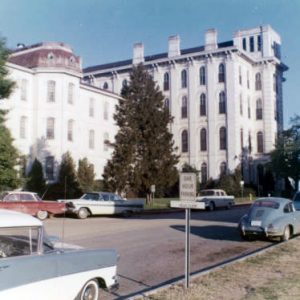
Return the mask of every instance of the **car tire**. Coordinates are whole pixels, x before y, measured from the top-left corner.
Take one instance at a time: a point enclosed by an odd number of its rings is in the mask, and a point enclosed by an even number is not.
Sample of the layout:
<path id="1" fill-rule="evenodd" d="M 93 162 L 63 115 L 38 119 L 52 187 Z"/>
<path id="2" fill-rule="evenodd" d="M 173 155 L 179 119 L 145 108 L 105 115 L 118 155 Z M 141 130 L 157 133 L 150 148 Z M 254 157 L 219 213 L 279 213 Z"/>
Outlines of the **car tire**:
<path id="1" fill-rule="evenodd" d="M 214 211 L 215 210 L 215 206 L 214 202 L 209 202 L 208 211 Z"/>
<path id="2" fill-rule="evenodd" d="M 289 226 L 286 226 L 284 229 L 283 234 L 281 238 L 281 241 L 288 241 L 290 239 L 291 235 L 291 231 Z"/>
<path id="3" fill-rule="evenodd" d="M 89 211 L 85 208 L 80 208 L 77 214 L 78 218 L 81 219 L 86 219 L 89 215 Z"/>
<path id="4" fill-rule="evenodd" d="M 46 211 L 41 210 L 39 211 L 38 211 L 36 215 L 39 220 L 45 220 L 48 216 L 48 212 Z"/>
<path id="5" fill-rule="evenodd" d="M 99 288 L 98 284 L 96 280 L 89 280 L 84 286 L 77 297 L 76 296 L 76 300 L 98 300 L 99 294 Z"/>

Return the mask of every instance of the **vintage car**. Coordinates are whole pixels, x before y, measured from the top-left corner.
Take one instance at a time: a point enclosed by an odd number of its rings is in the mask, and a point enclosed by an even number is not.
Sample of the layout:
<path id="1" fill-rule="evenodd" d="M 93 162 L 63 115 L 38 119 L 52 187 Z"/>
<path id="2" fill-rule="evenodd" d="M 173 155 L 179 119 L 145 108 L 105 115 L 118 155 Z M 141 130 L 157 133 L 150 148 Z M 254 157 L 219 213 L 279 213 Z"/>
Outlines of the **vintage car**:
<path id="1" fill-rule="evenodd" d="M 80 199 L 57 200 L 60 202 L 65 202 L 66 204 L 67 213 L 74 214 L 80 219 L 84 219 L 92 215 L 110 215 L 119 214 L 126 217 L 134 212 L 138 212 L 143 211 L 144 207 L 144 200 L 127 200 L 122 198 L 118 195 L 112 193 L 106 192 L 90 192 L 84 194 Z"/>
<path id="2" fill-rule="evenodd" d="M 229 209 L 235 204 L 234 197 L 235 196 L 228 196 L 224 190 L 218 189 L 206 189 L 200 191 L 196 198 L 196 202 L 199 204 L 201 203 L 202 205 L 202 209 L 205 209 L 211 211 L 215 210 L 217 208 L 225 208 Z M 198 206 L 199 209 L 199 205 Z"/>
<path id="3" fill-rule="evenodd" d="M 45 219 L 50 215 L 61 214 L 65 212 L 65 203 L 60 203 L 56 201 L 44 201 L 39 197 L 37 193 L 18 191 L 11 191 L 9 192 L 5 192 L 0 195 L 0 209 L 8 209 L 30 214 L 30 215 L 35 216 L 41 220 Z"/>
<path id="4" fill-rule="evenodd" d="M 69 300 L 80 300 L 84 299 L 97 300 L 99 296 L 99 287 L 114 291 L 118 286 L 116 274 L 118 256 L 115 250 L 109 249 L 79 249 L 70 245 L 66 248 L 62 247 L 58 248 L 52 244 L 46 235 L 41 221 L 29 215 L 13 211 L 0 209 L 0 299 L 11 300 L 21 299 L 26 300 L 40 299 L 47 300 L 56 300 L 60 299 Z"/>
<path id="5" fill-rule="evenodd" d="M 294 206 L 296 210 L 300 210 L 300 191 L 299 191 L 295 193 L 292 200 L 293 200 Z"/>
<path id="6" fill-rule="evenodd" d="M 300 233 L 300 211 L 296 210 L 292 201 L 284 198 L 269 197 L 265 198 L 260 198 L 254 201 L 249 210 L 241 219 L 238 226 L 239 231 L 242 238 L 247 240 L 256 237 L 278 238 L 279 237 L 281 241 L 286 241 L 292 236 Z"/>

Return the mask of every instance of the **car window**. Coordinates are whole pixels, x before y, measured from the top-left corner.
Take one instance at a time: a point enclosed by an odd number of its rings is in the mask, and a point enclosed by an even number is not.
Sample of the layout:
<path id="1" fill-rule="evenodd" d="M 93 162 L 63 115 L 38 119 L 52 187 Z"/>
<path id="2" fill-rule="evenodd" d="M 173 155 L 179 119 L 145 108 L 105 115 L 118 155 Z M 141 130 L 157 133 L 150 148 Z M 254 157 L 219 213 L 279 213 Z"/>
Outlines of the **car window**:
<path id="1" fill-rule="evenodd" d="M 200 191 L 199 195 L 200 193 L 200 196 L 213 196 L 214 195 L 214 191 L 206 190 L 202 190 L 204 191 Z"/>
<path id="2" fill-rule="evenodd" d="M 104 201 L 109 201 L 110 199 L 110 198 L 109 194 L 105 193 L 103 193 L 101 194 Z"/>
<path id="3" fill-rule="evenodd" d="M 289 213 L 294 211 L 293 207 L 291 203 L 289 203 L 285 205 L 283 210 L 285 214 L 286 213 Z"/>
<path id="4" fill-rule="evenodd" d="M 261 201 L 256 201 L 251 205 L 254 207 L 264 207 L 269 208 L 278 209 L 280 205 L 279 204 L 279 203 L 275 201 L 265 200 L 259 200 Z"/>
<path id="5" fill-rule="evenodd" d="M 0 228 L 0 258 L 10 257 L 35 254 L 38 252 L 38 245 L 39 229 L 36 227 L 15 227 L 13 228 Z"/>
<path id="6" fill-rule="evenodd" d="M 9 194 L 4 197 L 4 201 L 19 201 L 19 194 L 15 193 L 11 193 L 13 194 Z"/>
<path id="7" fill-rule="evenodd" d="M 295 195 L 293 200 L 296 201 L 300 201 L 300 194 L 298 191 Z"/>
<path id="8" fill-rule="evenodd" d="M 20 194 L 20 200 L 23 201 L 35 201 L 35 199 L 32 194 Z"/>
<path id="9" fill-rule="evenodd" d="M 88 200 L 99 200 L 99 196 L 100 197 L 98 193 L 88 193 L 84 194 L 81 198 L 81 199 Z"/>

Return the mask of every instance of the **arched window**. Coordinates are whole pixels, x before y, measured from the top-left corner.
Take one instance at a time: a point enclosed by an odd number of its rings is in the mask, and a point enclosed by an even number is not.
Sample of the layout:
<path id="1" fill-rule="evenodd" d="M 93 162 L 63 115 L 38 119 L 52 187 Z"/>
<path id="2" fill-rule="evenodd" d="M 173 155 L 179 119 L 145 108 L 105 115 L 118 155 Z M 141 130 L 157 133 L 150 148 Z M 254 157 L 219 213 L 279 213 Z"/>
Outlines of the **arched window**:
<path id="1" fill-rule="evenodd" d="M 220 150 L 226 150 L 227 146 L 226 128 L 225 127 L 221 127 L 219 131 L 220 146 Z"/>
<path id="2" fill-rule="evenodd" d="M 239 68 L 239 84 L 242 85 L 242 70 L 240 65 Z"/>
<path id="3" fill-rule="evenodd" d="M 74 100 L 74 93 L 75 85 L 73 83 L 69 83 L 68 88 L 68 102 L 69 104 L 73 104 Z"/>
<path id="4" fill-rule="evenodd" d="M 47 101 L 50 102 L 55 102 L 55 90 L 56 82 L 52 80 L 49 80 L 47 84 L 48 88 L 47 93 Z"/>
<path id="5" fill-rule="evenodd" d="M 166 108 L 169 112 L 170 108 L 170 101 L 167 97 L 164 102 L 165 109 Z"/>
<path id="6" fill-rule="evenodd" d="M 104 151 L 108 151 L 109 149 L 108 142 L 109 144 L 109 133 L 105 132 L 103 136 L 104 142 L 103 140 Z"/>
<path id="7" fill-rule="evenodd" d="M 220 165 L 220 173 L 221 177 L 222 175 L 226 175 L 227 171 L 227 166 L 226 162 L 222 162 Z"/>
<path id="8" fill-rule="evenodd" d="M 240 139 L 241 149 L 243 152 L 244 144 L 244 138 L 243 129 L 241 129 L 240 132 Z"/>
<path id="9" fill-rule="evenodd" d="M 203 65 L 201 68 L 200 66 L 199 75 L 200 81 L 200 85 L 205 85 L 206 83 L 206 75 L 205 68 Z"/>
<path id="10" fill-rule="evenodd" d="M 259 153 L 263 153 L 264 149 L 263 133 L 261 131 L 257 133 L 257 152 Z"/>
<path id="11" fill-rule="evenodd" d="M 261 99 L 257 99 L 256 104 L 256 119 L 258 120 L 262 120 L 263 116 L 262 100 Z"/>
<path id="12" fill-rule="evenodd" d="M 103 89 L 106 90 L 108 89 L 108 83 L 106 81 L 103 85 Z"/>
<path id="13" fill-rule="evenodd" d="M 204 183 L 206 182 L 208 178 L 207 169 L 207 165 L 206 163 L 202 163 L 201 168 L 201 182 Z"/>
<path id="14" fill-rule="evenodd" d="M 167 71 L 164 75 L 163 87 L 164 91 L 165 91 L 169 90 L 169 74 Z"/>
<path id="15" fill-rule="evenodd" d="M 187 118 L 188 114 L 188 104 L 187 97 L 185 96 L 183 96 L 182 99 L 181 114 L 182 119 L 183 118 Z"/>
<path id="16" fill-rule="evenodd" d="M 200 132 L 200 150 L 203 151 L 207 151 L 207 133 L 205 128 L 202 128 Z"/>
<path id="17" fill-rule="evenodd" d="M 206 116 L 206 96 L 203 92 L 200 96 L 200 116 Z"/>
<path id="18" fill-rule="evenodd" d="M 219 66 L 218 75 L 218 81 L 221 82 L 225 82 L 225 67 L 223 63 L 222 62 Z"/>
<path id="19" fill-rule="evenodd" d="M 255 89 L 257 90 L 261 90 L 262 88 L 261 78 L 261 74 L 260 73 L 256 73 L 255 78 Z"/>
<path id="20" fill-rule="evenodd" d="M 250 154 L 252 151 L 252 143 L 251 134 L 249 131 L 248 138 L 248 148 Z"/>
<path id="21" fill-rule="evenodd" d="M 68 129 L 67 136 L 68 141 L 73 141 L 73 132 L 74 122 L 73 120 L 69 120 L 68 122 L 68 126 L 67 131 Z"/>
<path id="22" fill-rule="evenodd" d="M 181 143 L 182 153 L 184 153 L 188 152 L 188 132 L 187 130 L 183 130 L 182 134 L 181 135 Z"/>
<path id="23" fill-rule="evenodd" d="M 49 139 L 54 139 L 55 135 L 54 133 L 55 127 L 55 118 L 51 117 L 47 118 L 47 123 L 46 134 L 46 138 Z"/>
<path id="24" fill-rule="evenodd" d="M 187 86 L 187 72 L 186 70 L 182 70 L 181 75 L 181 86 L 182 88 L 186 88 Z"/>
<path id="25" fill-rule="evenodd" d="M 243 113 L 243 97 L 241 93 L 240 95 L 240 114 L 242 117 Z"/>
<path id="26" fill-rule="evenodd" d="M 249 72 L 247 69 L 247 87 L 249 90 L 250 86 L 250 81 L 249 76 Z"/>
<path id="27" fill-rule="evenodd" d="M 251 109 L 250 102 L 250 98 L 249 95 L 247 100 L 248 106 L 246 107 L 248 107 L 247 111 L 248 109 L 248 117 L 250 120 L 251 116 Z"/>
<path id="28" fill-rule="evenodd" d="M 221 114 L 225 114 L 226 112 L 226 98 L 225 93 L 223 90 L 221 93 L 220 91 L 219 98 L 219 113 Z"/>

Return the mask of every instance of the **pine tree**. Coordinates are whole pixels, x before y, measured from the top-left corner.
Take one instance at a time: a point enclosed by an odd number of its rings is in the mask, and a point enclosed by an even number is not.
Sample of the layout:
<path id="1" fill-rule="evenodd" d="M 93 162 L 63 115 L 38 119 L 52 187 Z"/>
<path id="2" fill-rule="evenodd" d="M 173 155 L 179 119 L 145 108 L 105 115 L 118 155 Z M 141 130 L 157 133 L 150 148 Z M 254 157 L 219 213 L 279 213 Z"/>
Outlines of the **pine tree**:
<path id="1" fill-rule="evenodd" d="M 92 191 L 94 187 L 95 175 L 94 171 L 94 167 L 93 165 L 89 163 L 87 158 L 83 158 L 82 160 L 79 160 L 79 162 L 77 174 L 79 184 L 82 191 L 83 192 L 85 193 L 86 192 Z"/>
<path id="2" fill-rule="evenodd" d="M 5 125 L 5 116 L 7 112 L 3 110 L 0 110 L 0 175 L 0 190 L 15 188 L 19 185 L 20 181 L 19 181 L 17 172 L 16 168 L 18 161 L 18 153 L 16 149 L 13 145 L 13 139 L 9 131 Z M 0 101 L 4 101 L 3 99 L 8 98 L 13 89 L 15 83 L 7 78 L 8 71 L 5 65 L 8 57 L 9 52 L 5 46 L 5 40 L 0 38 Z"/>
<path id="3" fill-rule="evenodd" d="M 40 196 L 42 196 L 46 189 L 46 185 L 43 173 L 43 169 L 42 165 L 38 159 L 35 159 L 33 163 L 30 171 L 27 176 L 26 189 L 29 191 L 37 192 Z"/>
<path id="4" fill-rule="evenodd" d="M 160 90 L 142 64 L 133 68 L 130 79 L 130 83 L 122 89 L 122 95 L 123 99 L 120 100 L 114 117 L 119 129 L 114 145 L 114 150 L 112 158 L 105 168 L 103 177 L 105 186 L 110 189 L 116 190 L 120 193 L 129 190 L 133 191 L 139 195 L 147 195 L 147 200 L 150 200 L 150 186 L 154 184 L 157 190 L 162 190 L 172 185 L 177 180 L 177 171 L 175 166 L 178 162 L 178 158 L 174 153 L 174 143 L 168 127 L 172 119 L 168 111 L 164 105 L 164 97 Z"/>

